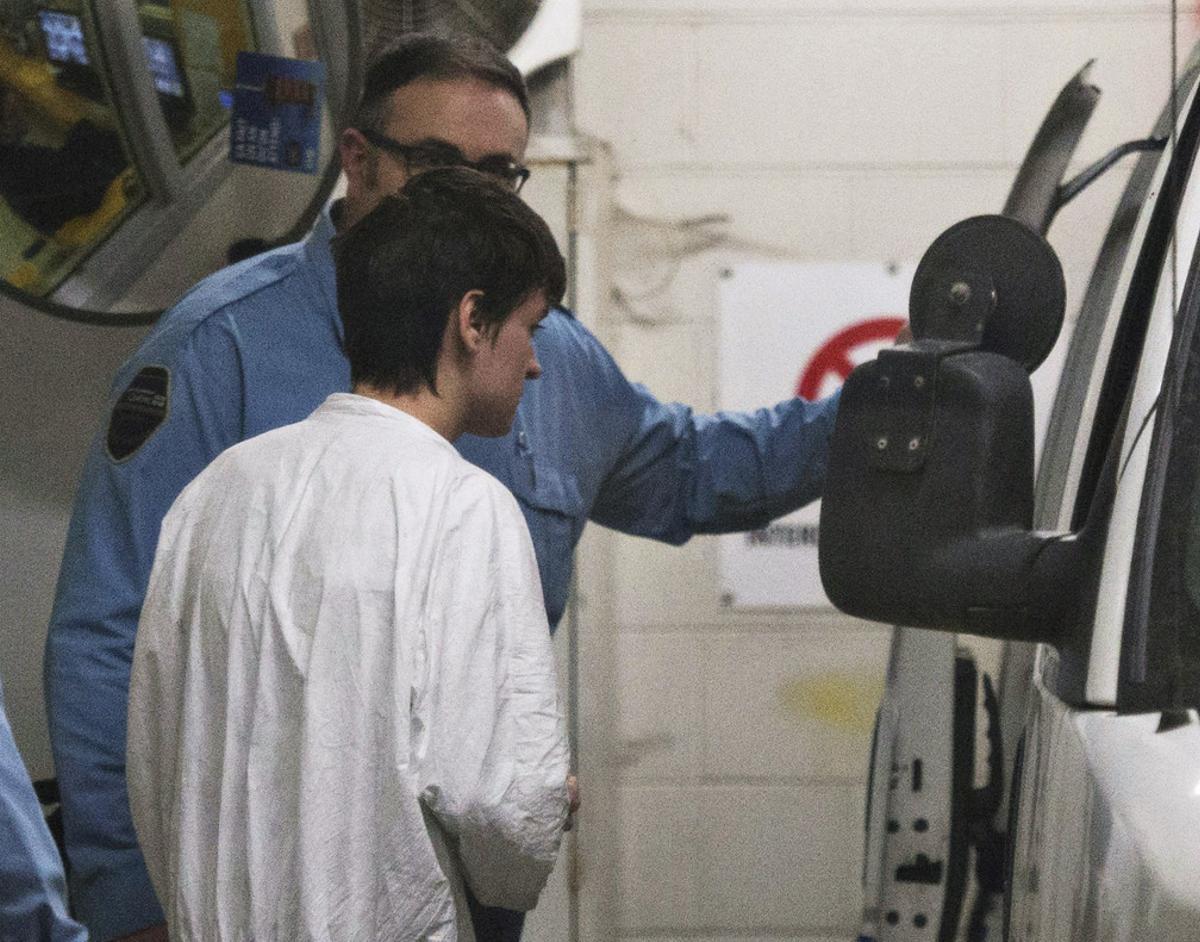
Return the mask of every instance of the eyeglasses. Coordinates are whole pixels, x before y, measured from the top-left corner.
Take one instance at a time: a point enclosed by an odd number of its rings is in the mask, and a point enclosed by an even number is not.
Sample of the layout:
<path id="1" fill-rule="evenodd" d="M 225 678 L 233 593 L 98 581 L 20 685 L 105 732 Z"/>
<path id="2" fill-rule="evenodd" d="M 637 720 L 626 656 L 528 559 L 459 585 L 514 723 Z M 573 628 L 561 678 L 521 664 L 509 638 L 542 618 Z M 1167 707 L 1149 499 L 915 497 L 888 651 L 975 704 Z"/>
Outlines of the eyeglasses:
<path id="1" fill-rule="evenodd" d="M 433 140 L 415 144 L 404 144 L 390 137 L 361 127 L 359 131 L 369 143 L 402 159 L 410 169 L 418 171 L 442 167 L 459 166 L 471 168 L 505 182 L 516 192 L 520 191 L 532 172 L 527 167 L 501 156 L 488 157 L 478 161 L 471 161 L 454 145 L 441 141 Z"/>

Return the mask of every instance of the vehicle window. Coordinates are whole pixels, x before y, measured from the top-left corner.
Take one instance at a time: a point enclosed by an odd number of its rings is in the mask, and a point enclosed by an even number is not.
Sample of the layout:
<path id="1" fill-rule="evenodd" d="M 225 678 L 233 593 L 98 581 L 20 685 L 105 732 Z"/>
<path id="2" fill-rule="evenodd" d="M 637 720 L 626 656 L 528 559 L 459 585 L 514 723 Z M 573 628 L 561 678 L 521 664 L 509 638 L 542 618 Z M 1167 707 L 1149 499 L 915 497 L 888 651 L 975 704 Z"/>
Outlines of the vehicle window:
<path id="1" fill-rule="evenodd" d="M 1131 587 L 1126 645 L 1122 651 L 1123 709 L 1196 704 L 1200 695 L 1200 542 L 1200 330 L 1200 287 L 1197 283 L 1197 253 L 1183 295 L 1183 311 L 1159 405 L 1159 414 L 1151 449 L 1151 470 L 1148 476 L 1139 525 L 1142 546 L 1153 549 L 1140 554 L 1147 567 L 1135 574 Z"/>
<path id="2" fill-rule="evenodd" d="M 1189 504 L 1191 509 L 1186 519 L 1186 532 L 1185 547 L 1181 569 L 1182 582 L 1189 605 L 1190 614 L 1189 623 L 1200 629 L 1200 489 L 1199 482 L 1194 482 Z"/>
<path id="3" fill-rule="evenodd" d="M 77 0 L 48 4 L 18 1 L 0 4 L 0 276 L 12 286 L 39 297 L 48 294 L 128 213 L 145 199 L 145 188 L 130 160 L 103 76 L 103 59 Z"/>
<path id="4" fill-rule="evenodd" d="M 185 162 L 228 123 L 232 92 L 235 82 L 237 51 L 257 49 L 244 0 L 142 0 L 138 4 L 143 46 L 163 114 L 181 162 Z"/>
<path id="5" fill-rule="evenodd" d="M 1144 563 L 1150 565 L 1148 592 L 1130 597 L 1130 610 L 1135 616 L 1129 629 L 1130 642 L 1122 654 L 1122 672 L 1133 689 L 1154 706 L 1195 702 L 1195 679 L 1200 671 L 1200 332 L 1195 327 L 1200 315 L 1200 288 L 1195 281 L 1198 258 L 1193 260 L 1192 275 L 1183 296 L 1183 316 L 1171 363 L 1183 367 L 1166 375 L 1151 452 L 1151 468 L 1139 525 L 1145 536 L 1144 546 L 1153 547 Z"/>

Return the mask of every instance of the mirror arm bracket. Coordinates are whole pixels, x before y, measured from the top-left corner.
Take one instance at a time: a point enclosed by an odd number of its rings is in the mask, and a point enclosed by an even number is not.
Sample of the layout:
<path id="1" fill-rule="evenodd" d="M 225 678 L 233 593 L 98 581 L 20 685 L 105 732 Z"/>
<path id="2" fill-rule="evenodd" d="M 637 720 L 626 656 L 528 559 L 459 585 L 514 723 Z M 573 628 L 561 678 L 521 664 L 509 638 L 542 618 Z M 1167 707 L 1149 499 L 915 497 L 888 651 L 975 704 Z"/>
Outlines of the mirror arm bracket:
<path id="1" fill-rule="evenodd" d="M 1094 595 L 1103 548 L 1102 527 L 1086 528 L 1075 534 L 1033 532 L 1009 528 L 979 535 L 943 558 L 950 572 L 967 587 L 961 631 L 1002 640 L 1044 643 L 1062 649 L 1076 644 L 1081 623 L 1093 616 L 1087 600 Z M 971 599 L 1006 599 L 1003 604 L 970 604 Z M 964 567 L 964 554 L 970 559 L 970 567 Z"/>
<path id="2" fill-rule="evenodd" d="M 1086 168 L 1070 180 L 1060 185 L 1055 195 L 1051 218 L 1064 206 L 1077 196 L 1121 159 L 1129 154 L 1150 151 L 1163 151 L 1168 141 L 1167 137 L 1161 136 L 1129 141 L 1114 148 L 1101 158 Z"/>
<path id="3" fill-rule="evenodd" d="M 1058 646 L 1064 634 L 1064 626 L 1072 624 L 1078 611 L 1082 588 L 1080 558 L 1084 547 L 1075 539 L 1061 535 L 1006 529 L 980 534 L 942 554 L 947 574 L 952 573 L 964 590 L 961 628 L 964 632 L 1002 640 L 1045 643 Z"/>

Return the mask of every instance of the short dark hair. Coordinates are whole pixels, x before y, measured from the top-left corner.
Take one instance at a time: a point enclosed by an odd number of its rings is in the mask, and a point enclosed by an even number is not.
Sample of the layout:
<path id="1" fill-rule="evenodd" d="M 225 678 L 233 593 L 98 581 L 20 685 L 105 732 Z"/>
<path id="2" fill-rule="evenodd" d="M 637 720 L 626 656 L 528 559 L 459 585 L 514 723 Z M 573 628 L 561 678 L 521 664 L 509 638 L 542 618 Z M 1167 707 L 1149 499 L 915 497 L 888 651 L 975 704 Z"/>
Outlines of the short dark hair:
<path id="1" fill-rule="evenodd" d="M 414 392 L 424 385 L 436 391 L 436 365 L 449 315 L 470 290 L 483 292 L 476 310 L 493 336 L 514 309 L 540 289 L 551 306 L 560 303 L 565 287 L 565 264 L 547 224 L 506 185 L 470 168 L 452 167 L 429 170 L 410 179 L 398 194 L 385 197 L 376 208 L 334 241 L 338 303 L 344 327 L 344 347 L 350 362 L 352 382 L 399 394 Z"/>
<path id="2" fill-rule="evenodd" d="M 386 129 L 388 98 L 392 92 L 420 78 L 446 79 L 475 78 L 511 93 L 520 104 L 528 122 L 531 116 L 528 92 L 523 76 L 508 59 L 485 39 L 471 35 L 424 32 L 413 32 L 405 35 L 374 57 L 367 67 L 362 94 L 353 115 L 351 126 L 383 133 Z"/>

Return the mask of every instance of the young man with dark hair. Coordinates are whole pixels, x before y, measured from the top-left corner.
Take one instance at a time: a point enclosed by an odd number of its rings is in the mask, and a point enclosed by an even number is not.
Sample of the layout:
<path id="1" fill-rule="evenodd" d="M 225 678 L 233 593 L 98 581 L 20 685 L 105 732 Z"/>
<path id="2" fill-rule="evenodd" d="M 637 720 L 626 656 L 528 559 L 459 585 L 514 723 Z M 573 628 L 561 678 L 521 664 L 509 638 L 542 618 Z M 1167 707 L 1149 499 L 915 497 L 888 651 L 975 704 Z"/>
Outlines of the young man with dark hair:
<path id="1" fill-rule="evenodd" d="M 444 324 L 429 312 L 449 310 L 469 294 L 474 315 L 485 331 L 493 334 L 528 297 L 535 277 L 548 304 L 558 304 L 565 289 L 565 264 L 544 222 L 511 191 L 482 174 L 465 169 L 435 170 L 411 179 L 404 189 L 406 203 L 390 202 L 385 213 L 378 207 L 335 242 L 338 295 L 353 388 L 364 386 L 398 395 L 426 386 L 437 395 L 437 352 L 444 345 Z M 511 411 L 498 418 L 504 428 L 483 434 L 489 437 L 507 434 L 517 407 L 514 400 Z M 407 228 L 402 223 L 416 211 L 402 211 L 419 196 L 422 215 Z M 436 189 L 425 178 L 436 180 Z"/>
<path id="2" fill-rule="evenodd" d="M 308 238 L 210 276 L 165 315 L 114 380 L 111 413 L 85 464 L 68 538 L 47 645 L 45 694 L 61 791 L 74 905 L 97 942 L 132 933 L 162 919 L 130 821 L 124 779 L 126 694 L 137 620 L 163 515 L 178 494 L 224 447 L 306 416 L 332 392 L 350 389 L 329 244 L 336 228 L 346 229 L 412 176 L 439 165 L 468 164 L 518 189 L 529 173 L 522 164 L 529 133 L 528 103 L 520 76 L 499 53 L 479 41 L 421 35 L 409 38 L 369 66 L 356 126 L 344 129 L 339 144 L 347 195 L 320 218 Z M 682 543 L 693 535 L 754 528 L 815 498 L 820 491 L 837 402 L 793 399 L 754 412 L 698 415 L 685 405 L 661 403 L 639 384 L 629 382 L 597 339 L 565 309 L 554 308 L 534 344 L 547 376 L 527 388 L 510 433 L 496 440 L 465 434 L 456 444 L 461 454 L 499 479 L 515 496 L 534 539 L 549 624 L 554 627 L 566 608 L 574 549 L 587 520 L 665 542 Z M 510 940 L 519 937 L 520 917 L 505 922 Z"/>
<path id="3" fill-rule="evenodd" d="M 394 942 L 470 940 L 461 878 L 484 903 L 531 909 L 554 863 L 568 808 L 566 740 L 534 551 L 516 500 L 497 480 L 461 457 L 450 444 L 462 434 L 501 436 L 509 431 L 525 382 L 540 376 L 532 335 L 563 289 L 563 261 L 545 224 L 508 189 L 468 169 L 442 169 L 415 178 L 338 239 L 335 251 L 353 392 L 332 394 L 307 420 L 256 436 L 223 452 L 184 490 L 165 518 L 138 631 L 130 689 L 128 767 L 130 803 L 147 864 L 174 939 L 388 940 Z"/>

